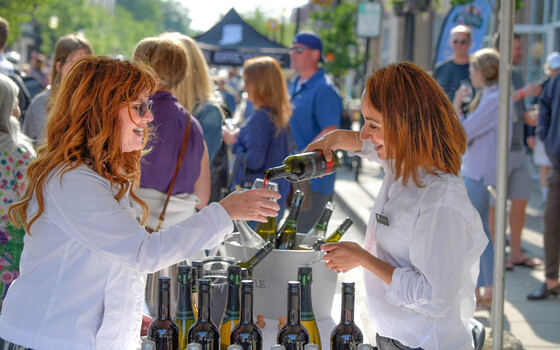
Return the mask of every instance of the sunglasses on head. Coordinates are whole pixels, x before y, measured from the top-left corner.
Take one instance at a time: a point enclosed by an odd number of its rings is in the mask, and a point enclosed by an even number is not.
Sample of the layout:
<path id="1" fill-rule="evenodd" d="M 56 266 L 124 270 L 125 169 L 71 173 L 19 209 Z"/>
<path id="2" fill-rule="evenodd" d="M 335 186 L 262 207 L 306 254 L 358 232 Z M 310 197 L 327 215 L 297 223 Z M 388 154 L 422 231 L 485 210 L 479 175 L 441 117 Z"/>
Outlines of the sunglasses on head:
<path id="1" fill-rule="evenodd" d="M 296 52 L 296 53 L 300 54 L 304 52 L 304 51 L 309 48 L 302 46 L 293 46 L 289 48 L 290 53 Z"/>
<path id="2" fill-rule="evenodd" d="M 464 45 L 468 43 L 467 42 L 466 40 L 453 40 L 453 44 L 460 44 Z"/>
<path id="3" fill-rule="evenodd" d="M 138 112 L 138 114 L 140 118 L 144 117 L 144 116 L 148 110 L 151 111 L 153 101 L 152 100 L 148 100 L 150 101 L 142 102 L 136 108 Z"/>

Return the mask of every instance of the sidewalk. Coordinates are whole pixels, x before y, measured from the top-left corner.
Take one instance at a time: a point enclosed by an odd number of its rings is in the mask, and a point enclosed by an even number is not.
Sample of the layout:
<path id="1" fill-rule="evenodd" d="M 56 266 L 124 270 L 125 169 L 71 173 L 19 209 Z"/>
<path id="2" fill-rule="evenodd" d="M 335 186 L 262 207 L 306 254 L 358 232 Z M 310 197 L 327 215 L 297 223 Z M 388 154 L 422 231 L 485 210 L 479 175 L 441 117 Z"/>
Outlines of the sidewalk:
<path id="1" fill-rule="evenodd" d="M 560 298 L 552 297 L 544 301 L 527 301 L 526 296 L 540 285 L 544 280 L 544 272 L 542 267 L 534 270 L 522 267 L 517 267 L 512 271 L 507 271 L 505 275 L 504 327 L 505 334 L 509 331 L 522 345 L 527 350 L 560 349 Z M 348 167 L 341 165 L 337 173 L 337 179 L 335 185 L 335 200 L 351 217 L 354 221 L 355 229 L 362 233 L 361 239 L 363 244 L 363 236 L 374 201 L 381 186 L 384 171 L 376 164 L 363 159 L 358 182 L 354 181 L 352 172 Z M 530 200 L 526 211 L 527 215 L 525 226 L 522 236 L 523 241 L 522 246 L 528 255 L 544 259 L 543 244 L 543 226 L 541 197 L 538 180 L 532 180 Z M 489 311 L 477 311 L 474 316 L 487 327 L 487 339 L 491 332 L 490 325 L 491 319 Z M 509 346 L 505 335 L 504 340 L 504 349 L 519 349 L 519 347 Z M 368 334 L 376 334 L 374 329 L 365 329 Z M 371 327 L 367 320 L 363 323 Z"/>

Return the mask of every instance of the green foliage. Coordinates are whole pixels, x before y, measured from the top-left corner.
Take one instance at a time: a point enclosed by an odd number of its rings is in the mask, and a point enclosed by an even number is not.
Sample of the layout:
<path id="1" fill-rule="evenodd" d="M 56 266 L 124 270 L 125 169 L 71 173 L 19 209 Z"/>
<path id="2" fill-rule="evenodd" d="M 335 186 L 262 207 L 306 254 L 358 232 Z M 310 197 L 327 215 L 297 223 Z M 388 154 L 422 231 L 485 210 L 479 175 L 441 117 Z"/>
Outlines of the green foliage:
<path id="1" fill-rule="evenodd" d="M 189 26 L 191 21 L 188 15 L 188 10 L 176 0 L 117 0 L 114 15 L 102 6 L 91 5 L 91 1 L 83 0 L 20 0 L 16 1 L 6 0 L 0 0 L 0 16 L 4 17 L 10 22 L 12 33 L 9 38 L 13 41 L 21 36 L 21 32 L 16 30 L 20 28 L 21 24 L 34 19 L 40 27 L 42 42 L 41 51 L 49 55 L 53 53 L 55 41 L 62 36 L 79 31 L 83 33 L 93 45 L 95 55 L 106 55 L 111 56 L 120 55 L 131 57 L 135 45 L 143 38 L 158 35 L 166 30 L 175 31 L 190 34 Z M 59 27 L 52 31 L 48 26 L 49 18 L 54 15 L 59 19 Z M 4 8 L 4 2 L 8 3 L 8 9 Z"/>
<path id="2" fill-rule="evenodd" d="M 451 0 L 451 4 L 454 5 L 465 5 L 470 4 L 475 1 L 473 0 Z M 516 0 L 515 3 L 515 9 L 516 11 L 522 8 L 523 6 L 523 0 Z M 499 2 L 501 0 L 497 0 L 499 4 Z"/>
<path id="3" fill-rule="evenodd" d="M 311 17 L 315 23 L 319 21 L 323 23 L 316 23 L 315 28 L 319 27 L 318 33 L 322 40 L 323 44 L 323 53 L 327 60 L 323 65 L 325 71 L 332 74 L 337 78 L 342 77 L 350 68 L 357 69 L 363 64 L 363 53 L 358 50 L 357 38 L 355 33 L 357 6 L 355 2 L 343 2 L 333 11 L 331 7 L 326 7 L 320 11 L 311 13 Z"/>
<path id="4" fill-rule="evenodd" d="M 252 26 L 255 30 L 269 39 L 285 46 L 289 47 L 295 33 L 295 25 L 291 23 L 283 23 L 282 19 L 267 16 L 258 6 L 253 12 L 247 13 L 241 15 L 244 20 Z M 280 28 L 275 31 L 271 31 L 266 24 L 272 19 L 277 20 L 280 24 Z"/>

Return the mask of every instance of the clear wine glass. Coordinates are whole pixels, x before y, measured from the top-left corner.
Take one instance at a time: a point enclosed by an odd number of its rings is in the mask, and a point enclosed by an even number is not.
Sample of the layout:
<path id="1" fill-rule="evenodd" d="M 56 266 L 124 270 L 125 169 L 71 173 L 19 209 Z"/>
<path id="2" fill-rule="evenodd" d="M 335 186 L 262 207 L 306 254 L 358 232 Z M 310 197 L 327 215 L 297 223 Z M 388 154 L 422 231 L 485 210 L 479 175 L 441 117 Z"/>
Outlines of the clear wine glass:
<path id="1" fill-rule="evenodd" d="M 470 103 L 472 101 L 474 93 L 472 85 L 470 81 L 471 80 L 465 79 L 463 80 L 461 80 L 458 90 L 465 89 L 469 89 L 467 90 L 468 94 L 463 98 L 462 102 L 466 104 Z"/>
<path id="2" fill-rule="evenodd" d="M 265 180 L 261 178 L 257 178 L 254 182 L 252 188 L 255 189 L 260 189 L 265 188 L 264 185 Z M 277 192 L 278 192 L 278 185 L 276 182 L 268 181 L 268 183 L 266 187 L 267 189 L 271 189 Z M 277 200 L 273 198 L 267 198 L 265 199 L 270 200 L 276 202 Z"/>

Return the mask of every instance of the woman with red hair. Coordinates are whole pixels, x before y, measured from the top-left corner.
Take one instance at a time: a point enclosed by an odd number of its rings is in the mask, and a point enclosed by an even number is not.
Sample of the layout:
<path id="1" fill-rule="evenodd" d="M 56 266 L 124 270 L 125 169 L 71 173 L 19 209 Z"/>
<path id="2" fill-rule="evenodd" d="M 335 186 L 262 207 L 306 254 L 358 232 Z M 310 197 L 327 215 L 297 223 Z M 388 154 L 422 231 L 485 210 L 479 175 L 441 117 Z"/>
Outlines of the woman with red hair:
<path id="1" fill-rule="evenodd" d="M 186 259 L 199 250 L 212 248 L 233 231 L 232 219 L 267 221 L 266 216 L 275 216 L 279 206 L 265 197 L 280 198 L 276 192 L 263 189 L 234 193 L 218 203 L 213 203 L 196 214 L 164 230 L 150 234 L 144 228 L 148 215 L 148 207 L 133 191 L 139 186 L 141 153 L 148 136 L 148 124 L 153 119 L 148 98 L 155 88 L 155 78 L 151 70 L 142 64 L 97 57 L 87 57 L 78 61 L 64 77 L 53 102 L 46 128 L 46 140 L 38 150 L 37 158 L 29 165 L 27 172 L 28 185 L 21 201 L 10 206 L 9 215 L 12 223 L 22 225 L 26 232 L 20 277 L 10 286 L 0 318 L 0 348 L 16 345 L 15 349 L 137 349 L 140 344 L 145 275 Z"/>

